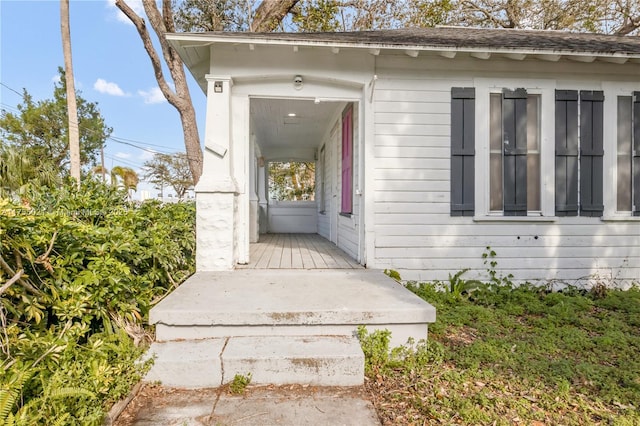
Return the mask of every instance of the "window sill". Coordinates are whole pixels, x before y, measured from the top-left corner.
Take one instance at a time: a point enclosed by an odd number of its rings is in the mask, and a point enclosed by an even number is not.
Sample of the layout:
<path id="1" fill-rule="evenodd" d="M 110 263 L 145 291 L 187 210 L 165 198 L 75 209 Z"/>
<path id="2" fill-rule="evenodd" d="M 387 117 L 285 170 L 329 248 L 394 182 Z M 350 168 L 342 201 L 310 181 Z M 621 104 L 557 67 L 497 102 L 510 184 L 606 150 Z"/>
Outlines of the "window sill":
<path id="1" fill-rule="evenodd" d="M 474 222 L 520 222 L 518 223 L 527 222 L 531 222 L 538 223 L 542 222 L 551 223 L 555 222 L 559 219 L 556 217 L 534 216 L 474 216 L 473 219 Z"/>
<path id="2" fill-rule="evenodd" d="M 602 218 L 601 216 L 601 221 L 606 222 L 624 222 L 622 221 L 631 222 L 640 222 L 640 216 L 603 216 Z"/>

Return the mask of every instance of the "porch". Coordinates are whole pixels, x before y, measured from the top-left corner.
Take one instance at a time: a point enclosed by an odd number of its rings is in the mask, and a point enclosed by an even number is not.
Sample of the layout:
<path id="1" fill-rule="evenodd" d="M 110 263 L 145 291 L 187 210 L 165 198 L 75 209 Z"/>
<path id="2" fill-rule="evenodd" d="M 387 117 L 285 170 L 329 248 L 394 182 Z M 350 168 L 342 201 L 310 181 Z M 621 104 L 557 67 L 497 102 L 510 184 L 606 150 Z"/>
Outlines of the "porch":
<path id="1" fill-rule="evenodd" d="M 334 244 L 317 234 L 261 234 L 258 242 L 250 245 L 250 262 L 245 265 L 238 265 L 236 269 L 360 269 L 364 268 Z"/>

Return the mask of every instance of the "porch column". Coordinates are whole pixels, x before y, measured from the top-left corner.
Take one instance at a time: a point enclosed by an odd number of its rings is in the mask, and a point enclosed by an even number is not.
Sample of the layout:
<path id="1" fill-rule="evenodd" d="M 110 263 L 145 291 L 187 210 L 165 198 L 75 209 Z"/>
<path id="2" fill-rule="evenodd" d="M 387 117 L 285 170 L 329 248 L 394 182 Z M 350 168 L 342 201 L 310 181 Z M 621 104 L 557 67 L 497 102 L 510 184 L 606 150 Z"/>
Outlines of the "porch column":
<path id="1" fill-rule="evenodd" d="M 249 170 L 250 174 L 249 193 L 250 215 L 250 227 L 249 225 L 250 232 L 249 239 L 252 244 L 259 241 L 259 201 L 257 191 L 258 184 L 257 180 L 259 147 L 257 145 L 255 135 L 252 135 L 250 139 L 250 154 L 249 152 L 250 163 Z"/>
<path id="2" fill-rule="evenodd" d="M 196 271 L 212 271 L 233 269 L 236 259 L 236 221 L 238 186 L 233 177 L 232 162 L 230 95 L 232 80 L 229 76 L 215 76 L 207 75 L 207 102 L 203 175 L 195 188 L 196 194 Z"/>
<path id="3" fill-rule="evenodd" d="M 259 233 L 268 233 L 268 207 L 267 184 L 268 186 L 267 177 L 267 171 L 265 158 L 261 156 L 258 160 L 258 187 L 257 185 L 259 204 Z"/>

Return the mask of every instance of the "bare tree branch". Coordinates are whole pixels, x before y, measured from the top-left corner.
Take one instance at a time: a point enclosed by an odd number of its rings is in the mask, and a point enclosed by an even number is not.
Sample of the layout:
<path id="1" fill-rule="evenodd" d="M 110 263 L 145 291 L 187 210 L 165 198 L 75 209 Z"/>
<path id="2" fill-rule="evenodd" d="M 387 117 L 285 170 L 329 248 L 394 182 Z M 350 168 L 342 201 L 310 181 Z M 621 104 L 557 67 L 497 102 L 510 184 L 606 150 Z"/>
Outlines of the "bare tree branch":
<path id="1" fill-rule="evenodd" d="M 16 274 L 0 287 L 0 296 L 12 285 L 19 280 L 22 276 L 24 272 L 21 268 L 20 270 L 16 272 Z"/>
<path id="2" fill-rule="evenodd" d="M 133 23 L 142 39 L 143 45 L 150 59 L 159 88 L 169 103 L 176 108 L 180 116 L 183 132 L 186 152 L 189 159 L 189 165 L 194 181 L 198 182 L 202 173 L 203 162 L 196 116 L 186 78 L 182 61 L 176 51 L 171 47 L 166 38 L 166 34 L 175 30 L 170 0 L 163 0 L 162 7 L 164 17 L 159 11 L 155 0 L 143 0 L 143 6 L 152 28 L 155 32 L 161 47 L 163 58 L 167 65 L 176 90 L 172 90 L 166 79 L 162 70 L 161 58 L 154 47 L 144 19 L 139 16 L 128 6 L 124 0 L 116 0 L 115 4 Z"/>
<path id="3" fill-rule="evenodd" d="M 20 275 L 17 280 L 18 283 L 29 292 L 33 294 L 38 295 L 42 293 L 32 284 L 28 280 L 24 280 Z M 0 266 L 8 275 L 14 276 L 17 274 L 4 259 L 0 254 Z"/>
<path id="4" fill-rule="evenodd" d="M 163 73 L 160 58 L 155 49 L 143 18 L 139 17 L 123 0 L 116 0 L 115 5 L 126 15 L 136 28 L 143 42 L 144 47 L 151 61 L 154 70 L 155 76 L 161 90 L 167 101 L 174 105 L 178 102 L 177 97 L 168 84 Z"/>
<path id="5" fill-rule="evenodd" d="M 262 2 L 256 11 L 255 16 L 251 25 L 251 31 L 256 32 L 270 32 L 276 29 L 283 19 L 298 2 L 300 0 L 263 0 Z"/>

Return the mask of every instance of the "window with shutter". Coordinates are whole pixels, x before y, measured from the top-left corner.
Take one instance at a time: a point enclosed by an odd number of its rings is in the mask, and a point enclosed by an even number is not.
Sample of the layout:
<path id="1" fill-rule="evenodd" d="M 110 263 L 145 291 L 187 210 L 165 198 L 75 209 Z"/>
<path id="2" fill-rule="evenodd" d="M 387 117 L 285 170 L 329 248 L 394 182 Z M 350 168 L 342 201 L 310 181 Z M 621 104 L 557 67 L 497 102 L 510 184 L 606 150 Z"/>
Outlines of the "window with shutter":
<path id="1" fill-rule="evenodd" d="M 580 216 L 602 216 L 604 207 L 603 202 L 603 109 L 604 94 L 600 91 L 580 91 Z"/>
<path id="2" fill-rule="evenodd" d="M 629 213 L 635 216 L 640 216 L 640 92 L 634 92 L 632 96 L 619 96 L 617 100 L 617 161 L 616 165 L 617 183 L 617 191 L 616 211 L 624 213 Z"/>
<path id="3" fill-rule="evenodd" d="M 474 164 L 475 148 L 475 88 L 452 88 L 451 97 L 451 216 L 473 216 L 475 209 L 474 196 L 475 168 Z"/>
<path id="4" fill-rule="evenodd" d="M 632 170 L 633 182 L 632 186 L 633 198 L 632 214 L 635 216 L 640 216 L 640 92 L 633 92 L 633 137 L 632 160 Z"/>
<path id="5" fill-rule="evenodd" d="M 578 212 L 578 157 L 579 153 L 578 126 L 578 92 L 574 90 L 557 90 L 555 104 L 555 206 L 556 216 L 576 216 Z"/>
<path id="6" fill-rule="evenodd" d="M 489 207 L 492 212 L 502 212 L 506 216 L 526 216 L 528 212 L 541 211 L 540 170 L 540 95 L 528 94 L 525 89 L 510 90 L 504 89 L 502 93 L 491 93 L 490 98 L 490 177 L 490 194 Z"/>

